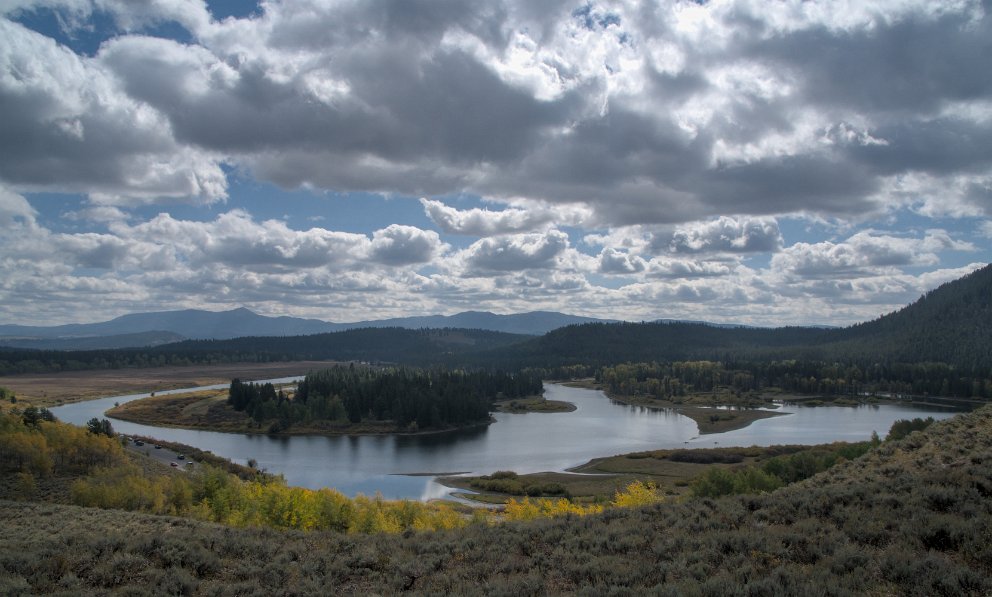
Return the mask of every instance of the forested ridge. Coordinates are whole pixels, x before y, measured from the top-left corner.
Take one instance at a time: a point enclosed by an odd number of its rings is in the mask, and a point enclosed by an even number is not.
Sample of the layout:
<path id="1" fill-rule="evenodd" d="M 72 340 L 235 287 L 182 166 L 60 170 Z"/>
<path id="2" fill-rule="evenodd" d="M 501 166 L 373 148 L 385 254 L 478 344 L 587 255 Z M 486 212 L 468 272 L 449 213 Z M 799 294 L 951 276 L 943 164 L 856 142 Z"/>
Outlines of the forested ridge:
<path id="1" fill-rule="evenodd" d="M 873 355 L 884 355 L 889 361 L 908 362 L 945 362 L 967 372 L 992 371 L 992 292 L 992 264 L 959 279 L 945 284 L 925 294 L 911 305 L 875 320 L 836 330 L 828 330 L 824 342 L 832 354 L 847 354 L 850 359 L 858 361 L 872 360 Z"/>
<path id="2" fill-rule="evenodd" d="M 61 351 L 0 348 L 0 375 L 100 369 L 134 368 L 204 364 L 309 360 L 363 361 L 426 365 L 452 360 L 455 355 L 463 355 L 519 342 L 530 337 L 484 330 L 442 329 L 365 328 L 313 335 L 284 337 L 249 337 L 226 340 L 191 340 L 150 348 L 86 351 Z"/>

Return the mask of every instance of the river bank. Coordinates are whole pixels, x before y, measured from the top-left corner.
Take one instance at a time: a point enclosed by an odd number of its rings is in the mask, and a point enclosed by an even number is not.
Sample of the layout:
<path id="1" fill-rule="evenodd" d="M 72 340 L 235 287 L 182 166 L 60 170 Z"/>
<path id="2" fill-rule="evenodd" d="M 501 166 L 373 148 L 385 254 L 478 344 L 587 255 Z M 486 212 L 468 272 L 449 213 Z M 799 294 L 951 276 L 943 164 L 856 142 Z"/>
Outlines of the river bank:
<path id="1" fill-rule="evenodd" d="M 636 452 L 592 459 L 585 463 L 562 472 L 547 472 L 520 474 L 510 471 L 499 471 L 490 475 L 472 476 L 442 476 L 437 480 L 446 486 L 476 493 L 457 493 L 458 497 L 485 504 L 503 504 L 509 499 L 518 499 L 525 496 L 559 497 L 566 496 L 577 502 L 607 502 L 632 482 L 638 481 L 658 487 L 669 499 L 676 500 L 690 493 L 690 482 L 712 468 L 736 468 L 754 465 L 766 459 L 813 449 L 817 446 L 777 445 L 766 447 L 668 449 Z"/>

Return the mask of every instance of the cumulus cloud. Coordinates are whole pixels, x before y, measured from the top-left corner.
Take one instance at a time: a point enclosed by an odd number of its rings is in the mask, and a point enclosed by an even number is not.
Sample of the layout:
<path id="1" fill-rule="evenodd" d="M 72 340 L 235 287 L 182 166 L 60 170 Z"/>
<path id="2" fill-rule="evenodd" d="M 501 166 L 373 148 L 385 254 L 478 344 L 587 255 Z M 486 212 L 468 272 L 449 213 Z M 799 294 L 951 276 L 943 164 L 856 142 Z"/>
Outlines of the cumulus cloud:
<path id="1" fill-rule="evenodd" d="M 775 255 L 768 269 L 754 270 L 733 259 L 707 259 L 706 254 L 642 256 L 625 249 L 604 246 L 595 258 L 575 250 L 565 233 L 557 230 L 482 238 L 459 252 L 443 244 L 434 232 L 407 226 L 388 226 L 366 235 L 315 228 L 296 230 L 280 220 L 257 220 L 242 210 L 231 210 L 206 221 L 186 220 L 164 213 L 144 220 L 136 216 L 109 221 L 106 232 L 54 232 L 38 222 L 38 214 L 19 194 L 0 192 L 0 221 L 6 242 L 0 244 L 0 317 L 40 323 L 81 320 L 73 305 L 88 304 L 88 319 L 107 318 L 134 310 L 137 301 L 147 310 L 183 307 L 218 308 L 244 304 L 272 314 L 291 314 L 346 321 L 370 317 L 486 308 L 506 313 L 545 309 L 638 320 L 668 317 L 759 324 L 848 322 L 868 319 L 912 301 L 922 292 L 980 267 L 980 262 L 963 268 L 939 268 L 911 275 L 901 269 L 928 262 L 944 251 L 969 251 L 972 247 L 942 230 L 932 230 L 913 237 L 873 232 L 857 233 L 843 241 L 792 245 Z M 593 281 L 598 273 L 614 282 L 605 286 Z"/>
<path id="2" fill-rule="evenodd" d="M 776 221 L 768 218 L 737 218 L 722 216 L 716 220 L 677 228 L 669 243 L 669 249 L 676 253 L 732 253 L 775 252 L 781 249 L 783 240 Z"/>
<path id="3" fill-rule="evenodd" d="M 365 268 L 375 264 L 389 266 L 413 265 L 427 263 L 445 249 L 436 232 L 422 230 L 413 226 L 393 225 L 373 232 L 371 238 L 364 234 L 350 233 L 317 228 L 302 230 L 292 229 L 280 220 L 255 221 L 248 213 L 241 210 L 233 210 L 222 214 L 211 222 L 178 220 L 167 214 L 161 214 L 146 222 L 135 225 L 117 224 L 110 228 L 118 235 L 171 247 L 191 264 L 202 267 L 218 264 L 229 267 L 241 267 L 266 271 L 291 271 L 314 268 L 329 268 L 336 271 L 345 268 Z"/>
<path id="4" fill-rule="evenodd" d="M 6 228 L 11 227 L 18 223 L 32 225 L 35 223 L 35 217 L 37 213 L 24 197 L 7 189 L 0 185 L 0 226 Z"/>
<path id="5" fill-rule="evenodd" d="M 557 230 L 550 230 L 544 233 L 509 235 L 482 239 L 474 243 L 463 252 L 467 271 L 473 274 L 484 272 L 513 272 L 525 270 L 547 268 L 553 265 L 555 259 L 564 252 L 569 245 L 569 240 L 566 234 Z"/>
<path id="6" fill-rule="evenodd" d="M 980 108 L 992 90 L 992 77 L 983 60 L 992 22 L 976 2 L 883 2 L 836 11 L 821 3 L 759 5 L 743 1 L 635 5 L 495 3 L 375 3 L 265 2 L 252 18 L 214 20 L 199 0 L 151 0 L 140 3 L 101 0 L 97 2 L 17 2 L 5 8 L 8 18 L 42 5 L 82 19 L 98 10 L 111 16 L 121 30 L 92 57 L 79 56 L 5 18 L 2 93 L 7 103 L 4 138 L 31 139 L 29 147 L 4 154 L 0 176 L 20 188 L 67 188 L 121 202 L 121 197 L 183 197 L 213 202 L 227 193 L 221 163 L 235 164 L 280 185 L 432 195 L 468 192 L 504 200 L 520 197 L 550 203 L 587 205 L 604 224 L 683 223 L 731 213 L 754 216 L 807 213 L 846 217 L 877 211 L 902 177 L 920 174 L 981 188 L 992 167 L 992 123 Z M 512 211 L 500 219 L 474 213 L 451 214 L 434 203 L 425 207 L 453 229 L 490 234 L 536 230 Z M 147 36 L 148 26 L 176 22 L 189 32 L 191 44 Z"/>
<path id="7" fill-rule="evenodd" d="M 611 248 L 604 248 L 601 252 L 599 258 L 599 272 L 606 274 L 630 274 L 642 272 L 647 268 L 644 260 L 637 256 Z"/>
<path id="8" fill-rule="evenodd" d="M 57 317 L 74 291 L 108 305 L 137 298 L 173 307 L 179 301 L 287 305 L 312 317 L 328 298 L 362 295 L 362 308 L 397 314 L 455 307 L 529 310 L 538 306 L 613 316 L 686 316 L 795 321 L 828 313 L 849 322 L 904 300 L 941 276 L 907 271 L 954 272 L 941 263 L 946 253 L 984 250 L 962 241 L 962 228 L 992 236 L 992 73 L 986 65 L 992 20 L 980 0 L 853 2 L 840 11 L 831 2 L 758 3 L 747 0 L 654 3 L 398 2 L 273 1 L 261 3 L 251 17 L 216 20 L 203 0 L 11 0 L 0 9 L 0 228 L 0 316 L 36 296 L 38 318 Z M 280 220 L 257 219 L 228 186 L 231 173 L 246 181 L 339 194 L 357 190 L 418 198 L 437 232 L 389 219 L 364 227 L 365 234 L 316 227 L 301 231 Z M 89 203 L 66 213 L 77 233 L 45 229 L 49 210 L 32 203 L 38 191 L 86 194 Z M 797 242 L 778 227 L 783 218 L 834 222 L 847 238 Z M 30 29 L 30 11 L 52 11 L 63 30 L 59 40 Z M 910 211 L 920 232 L 879 232 L 881 218 L 903 218 Z M 480 197 L 491 209 L 462 209 L 434 197 Z M 73 32 L 84 31 L 103 42 L 84 51 L 74 50 Z M 479 238 L 456 251 L 442 241 L 444 233 Z M 178 201 L 198 207 L 180 217 L 167 206 Z M 228 201 L 220 215 L 202 215 Z"/>
<path id="9" fill-rule="evenodd" d="M 384 229 L 375 231 L 370 246 L 369 255 L 373 261 L 387 265 L 404 265 L 428 263 L 442 250 L 442 244 L 437 233 L 432 231 L 425 231 L 415 227 L 394 224 Z"/>
<path id="10" fill-rule="evenodd" d="M 679 279 L 686 278 L 698 278 L 718 276 L 725 276 L 731 273 L 732 269 L 728 264 L 717 262 L 705 262 L 681 259 L 674 259 L 663 257 L 657 257 L 650 260 L 647 266 L 647 273 L 650 277 Z"/>
<path id="11" fill-rule="evenodd" d="M 953 240 L 945 230 L 929 230 L 922 238 L 898 237 L 868 230 L 859 232 L 842 242 L 798 243 L 787 248 L 772 258 L 771 268 L 803 278 L 848 278 L 867 277 L 885 270 L 907 266 L 931 266 L 939 263 L 938 253 L 945 250 L 972 251 L 976 248 L 968 242 Z"/>
<path id="12" fill-rule="evenodd" d="M 226 197 L 226 179 L 217 159 L 208 151 L 178 143 L 171 134 L 171 124 L 162 114 L 126 94 L 116 79 L 94 59 L 78 56 L 52 40 L 5 19 L 0 19 L 0 35 L 6 42 L 0 46 L 0 101 L 5 107 L 0 116 L 0 179 L 16 189 L 84 192 L 102 203 L 148 202 L 165 199 L 210 203 Z"/>
<path id="13" fill-rule="evenodd" d="M 477 236 L 487 236 L 532 231 L 553 221 L 553 215 L 547 211 L 526 210 L 513 208 L 497 211 L 475 208 L 468 210 L 458 210 L 439 201 L 422 198 L 420 201 L 431 220 L 446 232 Z"/>

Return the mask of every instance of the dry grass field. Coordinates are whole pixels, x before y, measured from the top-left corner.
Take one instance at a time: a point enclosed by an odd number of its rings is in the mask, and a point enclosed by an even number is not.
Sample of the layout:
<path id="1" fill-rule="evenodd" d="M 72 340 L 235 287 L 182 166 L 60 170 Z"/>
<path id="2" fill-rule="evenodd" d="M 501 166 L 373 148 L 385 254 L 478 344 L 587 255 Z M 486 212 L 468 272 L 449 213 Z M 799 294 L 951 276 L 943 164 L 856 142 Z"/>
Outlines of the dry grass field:
<path id="1" fill-rule="evenodd" d="M 112 395 L 121 395 L 159 391 L 225 383 L 236 377 L 245 380 L 258 380 L 306 374 L 309 370 L 326 368 L 336 363 L 327 361 L 292 361 L 294 362 L 197 365 L 185 367 L 165 367 L 141 369 L 119 369 L 37 374 L 25 374 L 0 377 L 0 385 L 15 393 L 18 401 L 40 407 L 49 407 Z"/>
<path id="2" fill-rule="evenodd" d="M 254 430 L 253 422 L 245 413 L 236 411 L 227 406 L 228 393 L 227 389 L 154 396 L 121 404 L 107 411 L 107 415 L 112 418 L 151 425 L 206 429 L 233 432 L 248 432 Z"/>

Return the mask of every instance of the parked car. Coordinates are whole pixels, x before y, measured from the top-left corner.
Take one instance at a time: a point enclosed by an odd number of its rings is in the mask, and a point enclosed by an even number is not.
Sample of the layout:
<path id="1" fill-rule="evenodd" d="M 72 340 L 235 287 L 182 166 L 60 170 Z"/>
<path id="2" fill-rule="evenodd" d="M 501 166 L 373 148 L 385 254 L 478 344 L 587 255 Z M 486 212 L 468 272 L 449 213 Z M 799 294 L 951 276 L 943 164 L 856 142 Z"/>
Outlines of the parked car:
<path id="1" fill-rule="evenodd" d="M 182 454 L 179 454 L 175 457 L 179 460 L 184 460 L 185 458 L 186 457 Z"/>
<path id="2" fill-rule="evenodd" d="M 175 462 L 170 462 L 170 466 L 178 468 L 178 464 Z"/>

